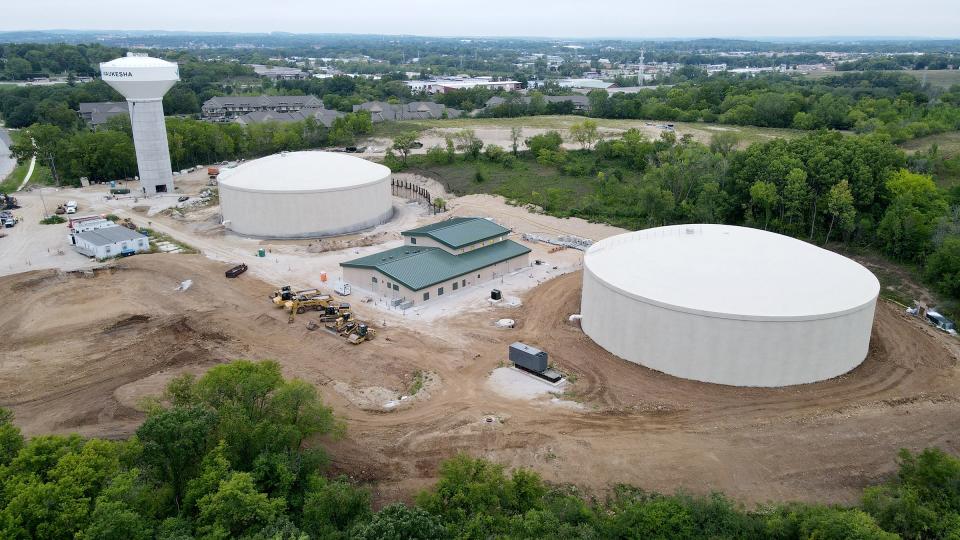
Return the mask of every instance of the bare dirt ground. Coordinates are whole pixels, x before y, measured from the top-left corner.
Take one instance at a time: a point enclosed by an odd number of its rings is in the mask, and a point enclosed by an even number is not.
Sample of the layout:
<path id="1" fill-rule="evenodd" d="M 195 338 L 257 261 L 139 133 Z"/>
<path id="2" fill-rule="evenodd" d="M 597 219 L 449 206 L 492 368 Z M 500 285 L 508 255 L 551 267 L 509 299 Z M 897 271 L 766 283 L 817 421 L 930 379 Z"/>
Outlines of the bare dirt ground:
<path id="1" fill-rule="evenodd" d="M 599 348 L 566 319 L 579 310 L 580 273 L 553 278 L 525 295 L 521 309 L 491 308 L 448 318 L 443 325 L 378 325 L 377 340 L 356 347 L 322 330 L 307 331 L 305 315 L 292 325 L 266 299 L 272 287 L 249 273 L 233 281 L 223 278 L 224 265 L 198 255 L 148 255 L 122 260 L 94 273 L 39 270 L 0 278 L 0 293 L 10 301 L 0 313 L 0 405 L 12 408 L 27 435 L 55 432 L 116 437 L 129 435 L 143 418 L 136 405 L 142 397 L 157 394 L 169 378 L 184 372 L 198 373 L 219 362 L 237 358 L 278 359 L 286 374 L 313 382 L 350 428 L 344 441 L 314 440 L 331 448 L 335 470 L 372 484 L 378 502 L 405 499 L 433 482 L 440 461 L 462 451 L 514 466 L 532 467 L 554 482 L 571 482 L 597 494 L 621 481 L 656 490 L 723 491 L 747 503 L 792 499 L 851 502 L 863 487 L 892 472 L 897 449 L 936 445 L 957 453 L 960 416 L 956 339 L 935 332 L 885 302 L 878 306 L 870 357 L 851 373 L 823 383 L 778 389 L 742 389 L 684 381 L 618 359 Z M 506 346 L 517 339 L 547 349 L 555 365 L 573 376 L 561 401 L 581 403 L 580 408 L 506 395 L 491 388 L 490 373 L 506 364 Z M 407 394 L 417 370 L 430 373 L 429 389 L 409 404 L 387 413 L 377 402 Z M 504 316 L 518 320 L 516 329 L 495 328 L 489 322 Z M 189 277 L 194 285 L 186 291 L 175 291 L 176 284 Z"/>

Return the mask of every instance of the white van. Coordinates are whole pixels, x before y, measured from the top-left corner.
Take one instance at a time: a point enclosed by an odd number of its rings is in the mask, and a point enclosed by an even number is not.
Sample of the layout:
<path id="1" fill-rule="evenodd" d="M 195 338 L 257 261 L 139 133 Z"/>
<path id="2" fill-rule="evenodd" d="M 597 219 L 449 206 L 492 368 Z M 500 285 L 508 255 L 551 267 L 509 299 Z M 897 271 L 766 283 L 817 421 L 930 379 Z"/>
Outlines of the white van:
<path id="1" fill-rule="evenodd" d="M 67 202 L 65 206 L 65 210 L 66 214 L 75 214 L 77 211 L 77 202 L 72 200 Z"/>

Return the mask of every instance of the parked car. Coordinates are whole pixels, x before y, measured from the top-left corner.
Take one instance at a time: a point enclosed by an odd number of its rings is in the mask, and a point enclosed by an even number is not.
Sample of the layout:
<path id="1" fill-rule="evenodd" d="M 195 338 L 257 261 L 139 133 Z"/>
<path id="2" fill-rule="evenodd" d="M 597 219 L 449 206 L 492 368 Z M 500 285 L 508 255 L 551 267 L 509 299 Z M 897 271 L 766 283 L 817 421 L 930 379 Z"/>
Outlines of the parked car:
<path id="1" fill-rule="evenodd" d="M 178 202 L 184 202 L 188 200 L 189 198 L 189 196 L 181 196 L 178 198 Z"/>
<path id="2" fill-rule="evenodd" d="M 941 314 L 933 310 L 926 310 L 926 317 L 928 322 L 940 330 L 953 335 L 957 334 L 956 326 L 954 322 Z"/>
<path id="3" fill-rule="evenodd" d="M 73 214 L 77 212 L 78 206 L 77 202 L 72 200 L 67 202 L 65 206 L 65 210 L 67 214 Z"/>

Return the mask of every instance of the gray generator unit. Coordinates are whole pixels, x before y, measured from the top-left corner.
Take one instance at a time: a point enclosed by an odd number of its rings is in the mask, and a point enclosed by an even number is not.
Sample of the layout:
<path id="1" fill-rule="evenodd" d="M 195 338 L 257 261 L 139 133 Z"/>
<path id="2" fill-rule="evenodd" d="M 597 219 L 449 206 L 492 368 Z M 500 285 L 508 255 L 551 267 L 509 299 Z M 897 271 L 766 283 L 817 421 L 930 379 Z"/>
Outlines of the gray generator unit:
<path id="1" fill-rule="evenodd" d="M 542 373 L 548 369 L 548 353 L 520 342 L 516 342 L 509 346 L 509 360 L 517 366 L 532 372 Z"/>

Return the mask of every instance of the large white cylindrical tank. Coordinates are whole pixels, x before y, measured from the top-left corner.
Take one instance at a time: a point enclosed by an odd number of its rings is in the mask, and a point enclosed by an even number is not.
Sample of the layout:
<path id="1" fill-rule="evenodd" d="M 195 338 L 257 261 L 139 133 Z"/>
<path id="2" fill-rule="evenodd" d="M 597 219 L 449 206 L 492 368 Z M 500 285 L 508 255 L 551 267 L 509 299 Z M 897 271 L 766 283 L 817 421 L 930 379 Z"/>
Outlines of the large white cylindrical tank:
<path id="1" fill-rule="evenodd" d="M 163 95 L 179 80 L 178 64 L 142 55 L 131 55 L 100 64 L 102 79 L 125 97 L 128 103 L 140 181 L 143 193 L 150 195 L 160 192 L 172 193 L 174 189 L 172 171 L 162 104 Z"/>
<path id="2" fill-rule="evenodd" d="M 392 215 L 391 170 L 385 166 L 345 154 L 314 151 L 281 153 L 253 160 L 222 172 L 219 178 L 219 196 L 223 221 L 226 227 L 239 234 L 263 238 L 311 238 L 349 233 L 372 227 L 388 221 Z"/>
<path id="3" fill-rule="evenodd" d="M 581 326 L 585 333 L 605 349 L 622 358 L 674 376 L 706 382 L 738 386 L 775 387 L 815 382 L 844 374 L 859 365 L 867 356 L 879 285 L 875 276 L 857 262 L 802 241 L 757 229 L 718 225 L 683 225 L 650 229 L 611 237 L 594 244 L 584 255 Z"/>

